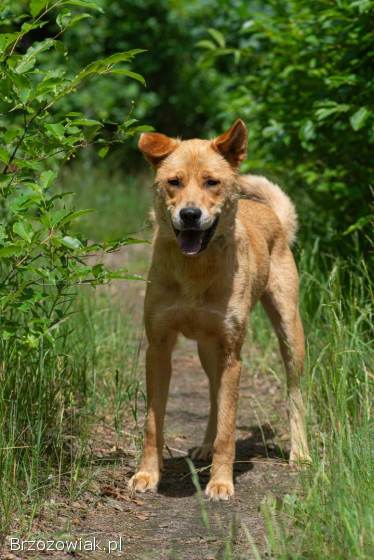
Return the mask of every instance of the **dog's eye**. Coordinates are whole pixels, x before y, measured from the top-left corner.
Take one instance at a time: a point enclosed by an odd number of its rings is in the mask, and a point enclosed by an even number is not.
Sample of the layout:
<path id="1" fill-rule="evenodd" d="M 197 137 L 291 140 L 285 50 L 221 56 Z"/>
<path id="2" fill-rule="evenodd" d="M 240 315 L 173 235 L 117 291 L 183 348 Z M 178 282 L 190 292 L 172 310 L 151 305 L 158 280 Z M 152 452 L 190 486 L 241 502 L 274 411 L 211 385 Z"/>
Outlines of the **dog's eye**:
<path id="1" fill-rule="evenodd" d="M 168 179 L 168 184 L 172 186 L 176 186 L 177 187 L 181 185 L 181 183 L 179 179 L 178 178 L 174 178 L 172 179 Z"/>
<path id="2" fill-rule="evenodd" d="M 206 182 L 206 186 L 212 187 L 217 185 L 221 182 L 218 180 L 212 179 L 208 179 Z"/>

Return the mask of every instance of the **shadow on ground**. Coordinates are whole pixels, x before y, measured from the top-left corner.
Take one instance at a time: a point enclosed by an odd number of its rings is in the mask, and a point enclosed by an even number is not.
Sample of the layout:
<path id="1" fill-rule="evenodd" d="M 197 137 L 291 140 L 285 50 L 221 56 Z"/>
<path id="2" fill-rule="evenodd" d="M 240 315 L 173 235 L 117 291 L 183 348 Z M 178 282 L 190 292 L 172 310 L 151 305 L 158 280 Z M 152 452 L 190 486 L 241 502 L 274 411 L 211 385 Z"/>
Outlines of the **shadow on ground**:
<path id="1" fill-rule="evenodd" d="M 266 442 L 273 439 L 275 435 L 274 431 L 268 424 L 259 426 L 243 427 L 246 431 L 250 432 L 250 436 L 236 441 L 236 449 L 234 471 L 234 482 L 238 476 L 253 469 L 254 465 L 253 459 L 255 458 L 288 460 L 288 452 L 282 448 L 272 443 L 267 444 Z M 180 498 L 191 496 L 195 494 L 197 489 L 192 477 L 190 465 L 187 461 L 185 456 L 180 457 L 169 457 L 164 460 L 164 469 L 162 478 L 158 489 L 158 493 L 167 497 Z M 194 461 L 194 465 L 197 474 L 200 487 L 204 488 L 209 480 L 210 466 L 210 462 L 198 461 Z"/>

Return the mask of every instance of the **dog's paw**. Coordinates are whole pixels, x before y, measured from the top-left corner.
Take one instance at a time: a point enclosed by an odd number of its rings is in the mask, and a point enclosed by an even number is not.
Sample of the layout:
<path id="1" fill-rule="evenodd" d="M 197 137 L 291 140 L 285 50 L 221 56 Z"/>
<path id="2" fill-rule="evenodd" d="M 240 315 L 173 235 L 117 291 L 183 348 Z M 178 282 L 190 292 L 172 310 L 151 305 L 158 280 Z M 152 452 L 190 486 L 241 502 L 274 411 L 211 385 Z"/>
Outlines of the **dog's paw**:
<path id="1" fill-rule="evenodd" d="M 128 486 L 131 492 L 139 492 L 143 493 L 147 491 L 156 491 L 159 480 L 159 475 L 145 471 L 139 471 L 134 475 L 132 476 L 128 483 Z"/>
<path id="2" fill-rule="evenodd" d="M 230 499 L 234 494 L 234 486 L 231 481 L 215 480 L 211 480 L 208 484 L 205 491 L 206 496 L 211 500 L 217 501 L 222 500 L 226 501 Z"/>
<path id="3" fill-rule="evenodd" d="M 193 460 L 208 461 L 212 456 L 212 445 L 210 444 L 203 444 L 203 445 L 196 447 L 192 450 L 190 455 Z"/>

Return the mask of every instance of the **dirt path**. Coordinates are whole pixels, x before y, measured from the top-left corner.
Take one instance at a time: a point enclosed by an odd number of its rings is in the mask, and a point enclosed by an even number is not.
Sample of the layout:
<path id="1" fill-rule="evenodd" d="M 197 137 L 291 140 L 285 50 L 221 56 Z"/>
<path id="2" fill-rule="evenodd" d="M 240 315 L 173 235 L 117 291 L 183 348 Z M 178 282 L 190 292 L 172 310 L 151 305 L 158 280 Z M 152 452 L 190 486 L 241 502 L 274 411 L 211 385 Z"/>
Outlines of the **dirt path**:
<path id="1" fill-rule="evenodd" d="M 242 526 L 247 528 L 261 555 L 265 554 L 265 536 L 260 506 L 270 493 L 279 499 L 295 487 L 296 479 L 285 460 L 286 453 L 281 446 L 288 448 L 287 418 L 282 388 L 273 375 L 264 371 L 251 371 L 245 366 L 242 377 L 237 428 L 237 448 L 235 468 L 235 498 L 227 503 L 211 503 L 198 493 L 185 458 L 191 448 L 201 443 L 207 419 L 208 405 L 208 384 L 198 360 L 195 345 L 192 341 L 180 340 L 173 358 L 173 375 L 166 417 L 166 430 L 165 469 L 158 493 L 130 497 L 126 483 L 136 467 L 139 444 L 133 436 L 136 432 L 136 426 L 130 417 L 126 423 L 123 440 L 119 442 L 112 423 L 104 416 L 95 429 L 92 438 L 92 451 L 97 465 L 86 489 L 77 501 L 44 508 L 35 521 L 35 530 L 50 538 L 97 540 L 101 547 L 107 545 L 109 540 L 118 541 L 122 537 L 121 552 L 112 552 L 112 556 L 130 560 L 160 559 L 207 560 L 230 558 L 241 559 L 254 557 Z M 41 553 L 39 558 L 108 558 L 107 552 L 97 550 L 71 553 L 66 551 Z M 126 290 L 136 320 L 140 322 L 143 286 L 139 285 Z M 208 464 L 196 463 L 200 484 L 203 489 L 208 481 Z M 139 362 L 140 375 L 144 375 L 144 343 Z M 248 362 L 250 354 L 246 346 L 244 363 Z M 139 424 L 143 425 L 143 414 L 141 410 Z M 23 554 L 19 558 L 30 558 L 30 554 Z M 282 365 L 276 357 L 279 371 Z"/>
<path id="2" fill-rule="evenodd" d="M 181 455 L 201 442 L 207 417 L 208 389 L 207 382 L 199 364 L 193 343 L 182 343 L 176 353 L 174 363 L 174 374 L 166 421 L 166 442 L 173 457 L 166 458 L 164 476 L 157 495 L 144 498 L 144 505 L 151 516 L 145 527 L 135 522 L 131 531 L 131 539 L 127 548 L 128 558 L 160 558 L 203 559 L 230 558 L 228 551 L 232 548 L 235 559 L 251 557 L 249 544 L 243 533 L 242 524 L 246 526 L 259 549 L 264 552 L 264 529 L 260 509 L 261 503 L 269 493 L 281 497 L 292 486 L 289 467 L 282 461 L 282 451 L 273 444 L 273 431 L 268 424 L 258 425 L 259 403 L 264 405 L 269 396 L 270 385 L 258 378 L 251 378 L 246 374 L 241 387 L 241 402 L 238 419 L 236 463 L 235 468 L 236 496 L 231 503 L 209 503 L 202 495 L 199 502 L 195 486 L 190 475 L 190 469 Z M 208 480 L 209 470 L 204 468 L 199 474 L 200 486 L 204 488 Z M 283 406 L 273 395 L 271 404 L 278 409 Z M 209 519 L 209 530 L 203 523 L 203 510 Z M 258 402 L 253 409 L 252 397 L 255 393 Z M 202 463 L 197 463 L 197 469 L 207 467 Z"/>

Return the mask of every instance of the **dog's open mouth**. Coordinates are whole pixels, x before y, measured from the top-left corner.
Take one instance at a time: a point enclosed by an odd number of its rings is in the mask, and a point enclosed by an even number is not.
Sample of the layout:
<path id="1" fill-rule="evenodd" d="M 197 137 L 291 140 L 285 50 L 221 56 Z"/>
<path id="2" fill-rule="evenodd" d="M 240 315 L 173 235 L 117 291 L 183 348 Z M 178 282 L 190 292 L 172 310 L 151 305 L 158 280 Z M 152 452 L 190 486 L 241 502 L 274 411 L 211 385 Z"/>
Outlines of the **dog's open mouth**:
<path id="1" fill-rule="evenodd" d="M 188 255 L 196 255 L 204 250 L 208 245 L 210 241 L 213 236 L 217 226 L 219 219 L 217 215 L 212 225 L 208 229 L 204 230 L 192 229 L 178 230 L 174 228 L 178 244 L 183 254 Z"/>

